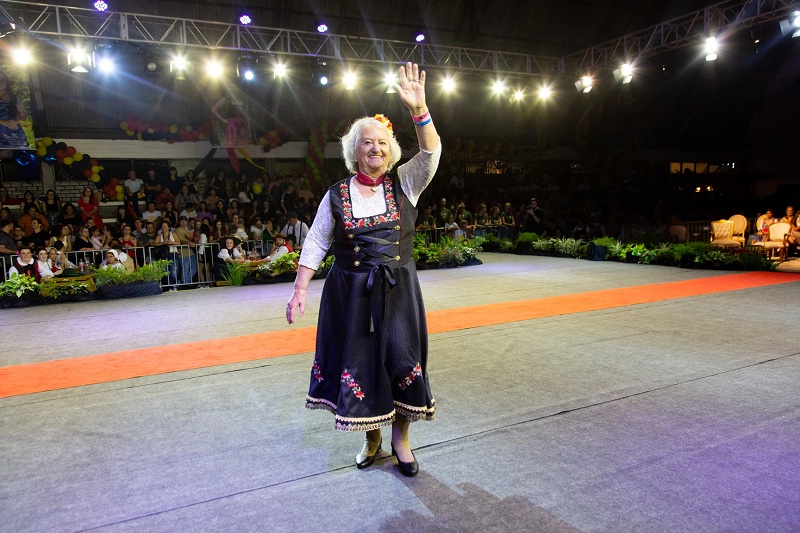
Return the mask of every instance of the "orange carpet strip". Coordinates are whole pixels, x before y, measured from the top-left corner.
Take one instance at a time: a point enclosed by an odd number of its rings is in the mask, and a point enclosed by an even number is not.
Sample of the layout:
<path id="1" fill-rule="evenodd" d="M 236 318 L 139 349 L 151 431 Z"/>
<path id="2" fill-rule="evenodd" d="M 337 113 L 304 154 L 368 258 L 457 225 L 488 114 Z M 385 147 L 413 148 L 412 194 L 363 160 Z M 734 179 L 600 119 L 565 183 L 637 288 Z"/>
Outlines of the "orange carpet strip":
<path id="1" fill-rule="evenodd" d="M 315 327 L 287 327 L 287 330 L 172 345 L 5 367 L 0 368 L 0 398 L 108 382 L 133 378 L 309 352 L 315 349 Z M 498 303 L 435 311 L 427 313 L 429 333 L 434 334 L 560 315 L 578 313 L 654 302 L 800 281 L 800 275 L 768 272 L 754 272 L 711 277 L 693 280 L 595 291 L 529 300 Z"/>

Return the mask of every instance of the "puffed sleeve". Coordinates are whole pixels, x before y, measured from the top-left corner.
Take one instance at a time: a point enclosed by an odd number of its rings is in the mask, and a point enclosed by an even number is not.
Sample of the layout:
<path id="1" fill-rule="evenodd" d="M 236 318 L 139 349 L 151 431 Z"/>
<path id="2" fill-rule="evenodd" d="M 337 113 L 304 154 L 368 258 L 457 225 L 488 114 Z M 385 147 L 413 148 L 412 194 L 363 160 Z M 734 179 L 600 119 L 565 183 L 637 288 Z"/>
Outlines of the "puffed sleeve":
<path id="1" fill-rule="evenodd" d="M 432 180 L 438 167 L 442 149 L 441 140 L 440 138 L 436 148 L 432 153 L 422 149 L 411 160 L 398 167 L 397 174 L 402 188 L 406 196 L 415 207 L 419 197 Z"/>
<path id="2" fill-rule="evenodd" d="M 316 271 L 324 258 L 333 241 L 334 220 L 330 205 L 329 190 L 324 196 L 318 207 L 317 213 L 308 234 L 303 243 L 300 257 L 299 264 Z"/>

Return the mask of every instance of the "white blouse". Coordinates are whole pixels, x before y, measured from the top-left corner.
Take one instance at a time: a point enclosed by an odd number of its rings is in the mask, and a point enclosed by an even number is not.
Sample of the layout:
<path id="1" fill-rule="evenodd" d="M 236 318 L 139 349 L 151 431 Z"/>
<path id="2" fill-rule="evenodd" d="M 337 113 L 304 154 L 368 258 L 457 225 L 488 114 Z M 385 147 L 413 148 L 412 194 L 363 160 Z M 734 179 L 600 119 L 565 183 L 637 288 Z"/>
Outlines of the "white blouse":
<path id="1" fill-rule="evenodd" d="M 320 202 L 315 219 L 303 244 L 299 264 L 316 271 L 334 240 L 334 220 L 330 206 L 329 190 Z M 421 194 L 432 180 L 437 169 L 442 150 L 440 140 L 432 153 L 422 149 L 409 161 L 398 167 L 397 178 L 403 191 L 410 202 L 415 206 Z M 350 192 L 354 218 L 362 218 L 384 213 L 387 208 L 382 184 L 376 193 L 368 198 L 362 196 L 359 189 L 351 184 Z"/>

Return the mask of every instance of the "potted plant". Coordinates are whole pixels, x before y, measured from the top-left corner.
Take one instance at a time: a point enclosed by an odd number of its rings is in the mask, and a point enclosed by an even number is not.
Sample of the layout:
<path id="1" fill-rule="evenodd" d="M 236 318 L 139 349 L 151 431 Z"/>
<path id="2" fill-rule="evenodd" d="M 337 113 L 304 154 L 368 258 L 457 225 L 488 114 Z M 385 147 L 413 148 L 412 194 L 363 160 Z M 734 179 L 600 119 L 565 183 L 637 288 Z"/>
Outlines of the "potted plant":
<path id="1" fill-rule="evenodd" d="M 94 271 L 93 276 L 97 289 L 95 294 L 98 299 L 107 299 L 153 295 L 162 293 L 160 281 L 169 274 L 169 266 L 172 262 L 168 260 L 157 260 L 149 264 L 139 266 L 136 270 L 129 272 L 112 268 L 102 268 Z"/>

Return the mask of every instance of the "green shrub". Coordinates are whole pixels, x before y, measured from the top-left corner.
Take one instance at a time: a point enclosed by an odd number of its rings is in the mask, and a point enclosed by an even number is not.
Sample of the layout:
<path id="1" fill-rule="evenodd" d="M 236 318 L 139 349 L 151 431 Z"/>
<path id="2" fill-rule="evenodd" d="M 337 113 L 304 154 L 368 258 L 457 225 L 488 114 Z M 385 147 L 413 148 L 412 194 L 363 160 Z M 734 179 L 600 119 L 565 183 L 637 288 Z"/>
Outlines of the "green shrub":
<path id="1" fill-rule="evenodd" d="M 39 291 L 39 283 L 32 277 L 15 274 L 0 285 L 0 296 L 16 295 L 17 297 L 21 297 L 24 292 L 33 292 L 35 293 Z"/>
<path id="2" fill-rule="evenodd" d="M 281 256 L 274 260 L 266 264 L 260 266 L 258 270 L 259 274 L 271 276 L 276 276 L 288 272 L 297 271 L 298 268 L 299 252 L 291 252 Z"/>
<path id="3" fill-rule="evenodd" d="M 517 243 L 530 243 L 541 240 L 541 238 L 538 234 L 531 232 L 523 232 L 518 235 L 517 239 Z"/>
<path id="4" fill-rule="evenodd" d="M 39 294 L 44 297 L 56 299 L 60 297 L 69 295 L 86 294 L 90 292 L 88 283 L 67 278 L 57 284 L 54 278 L 44 278 L 40 283 Z"/>
<path id="5" fill-rule="evenodd" d="M 143 282 L 159 281 L 170 273 L 168 269 L 172 262 L 169 260 L 157 260 L 149 264 L 140 266 L 132 272 L 128 272 L 113 268 L 102 268 L 93 272 L 94 282 L 96 286 L 114 285 L 130 283 Z"/>

